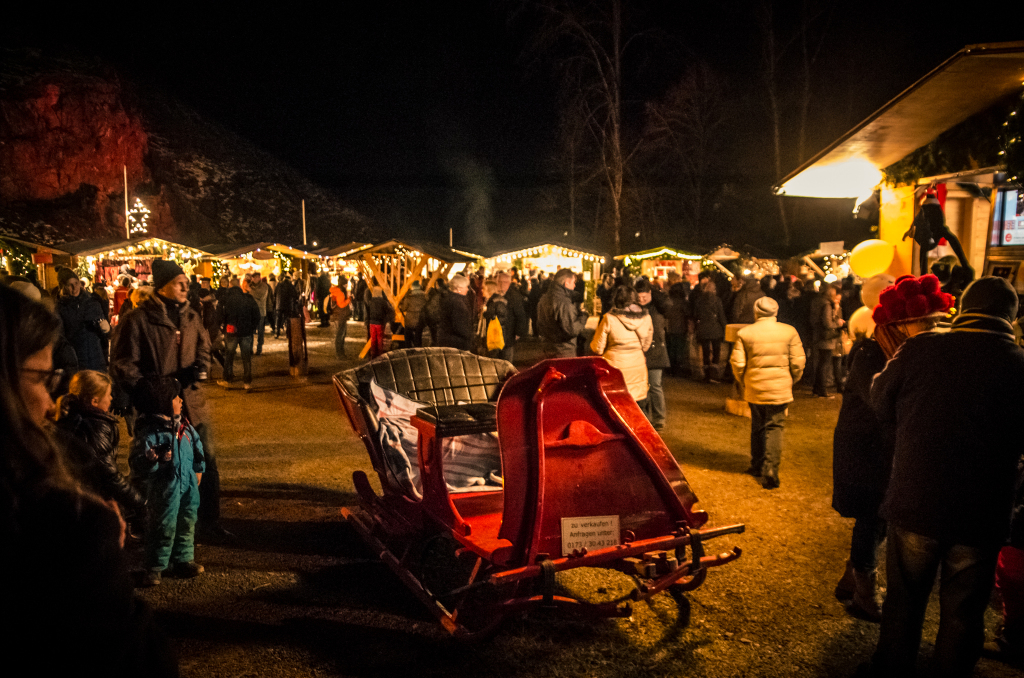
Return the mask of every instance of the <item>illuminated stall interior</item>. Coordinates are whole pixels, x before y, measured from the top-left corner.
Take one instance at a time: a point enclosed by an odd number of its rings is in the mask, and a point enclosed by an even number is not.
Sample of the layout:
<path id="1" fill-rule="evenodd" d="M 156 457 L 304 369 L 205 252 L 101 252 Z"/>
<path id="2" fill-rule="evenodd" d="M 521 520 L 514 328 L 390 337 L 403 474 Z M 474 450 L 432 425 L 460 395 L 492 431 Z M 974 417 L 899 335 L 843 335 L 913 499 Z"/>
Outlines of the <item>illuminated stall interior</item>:
<path id="1" fill-rule="evenodd" d="M 354 262 L 369 284 L 376 282 L 381 286 L 385 295 L 395 309 L 397 322 L 403 321 L 399 307 L 402 300 L 412 287 L 413 282 L 418 282 L 425 292 L 432 288 L 441 277 L 448 279 L 467 264 L 475 263 L 473 256 L 457 252 L 449 248 L 429 243 L 417 243 L 392 240 L 374 246 L 360 249 L 345 256 L 346 261 Z M 359 357 L 365 357 L 370 345 L 368 340 Z M 402 336 L 396 335 L 395 340 L 402 340 Z"/>
<path id="2" fill-rule="evenodd" d="M 110 287 L 116 286 L 120 276 L 127 272 L 138 282 L 150 281 L 152 261 L 156 259 L 172 260 L 178 263 L 187 275 L 208 275 L 210 264 L 201 260 L 210 255 L 206 251 L 154 237 L 141 237 L 122 241 L 81 241 L 62 246 L 74 255 L 73 260 L 79 275 L 85 275 Z"/>
<path id="3" fill-rule="evenodd" d="M 674 272 L 695 285 L 701 269 L 702 255 L 665 246 L 617 256 L 615 260 L 620 261 L 632 274 L 647 276 L 649 280 L 667 280 L 668 274 Z"/>
<path id="4" fill-rule="evenodd" d="M 972 167 L 958 167 L 945 174 L 910 172 L 907 180 L 884 182 L 883 169 L 895 177 L 894 170 L 916 163 L 915 152 L 934 142 L 949 145 L 958 144 L 957 138 L 939 137 L 979 113 L 989 114 L 1007 105 L 1011 109 L 1000 130 L 1020 129 L 1020 116 L 1024 116 L 1024 42 L 971 45 L 956 53 L 786 177 L 775 191 L 781 195 L 827 198 L 853 198 L 877 215 L 877 238 L 892 245 L 895 253 L 887 272 L 892 275 L 921 274 L 919 248 L 910 237 L 905 238 L 927 187 L 933 187 L 944 210 L 946 225 L 961 243 L 968 262 L 978 275 L 997 274 L 1007 277 L 1019 291 L 1024 291 L 1024 280 L 1019 273 L 1024 257 L 1024 238 L 1021 191 L 1023 177 L 1010 176 L 1005 165 L 1006 150 L 999 151 L 995 164 L 976 161 L 977 149 L 958 147 L 971 161 Z M 1014 144 L 1024 144 L 1024 135 L 994 132 L 991 141 L 1011 150 Z M 927 266 L 954 252 L 944 241 L 927 255 Z"/>

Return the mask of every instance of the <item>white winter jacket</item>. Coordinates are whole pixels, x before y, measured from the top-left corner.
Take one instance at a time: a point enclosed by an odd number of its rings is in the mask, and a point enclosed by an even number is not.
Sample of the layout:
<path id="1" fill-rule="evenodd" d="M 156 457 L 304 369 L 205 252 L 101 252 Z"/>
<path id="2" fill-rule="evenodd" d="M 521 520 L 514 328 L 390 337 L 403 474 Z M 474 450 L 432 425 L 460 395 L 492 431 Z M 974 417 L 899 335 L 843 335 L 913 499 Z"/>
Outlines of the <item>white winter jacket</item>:
<path id="1" fill-rule="evenodd" d="M 785 404 L 793 401 L 792 388 L 794 383 L 800 379 L 805 365 L 805 356 L 799 335 L 793 326 L 778 322 L 775 316 L 760 317 L 752 324 L 740 329 L 731 355 L 730 362 L 738 384 L 742 385 L 745 401 L 754 404 Z"/>
<path id="2" fill-rule="evenodd" d="M 638 402 L 646 398 L 649 386 L 645 353 L 651 346 L 653 339 L 653 326 L 651 316 L 638 306 L 633 305 L 626 309 L 613 309 L 601 319 L 590 346 L 594 353 L 602 356 L 612 365 L 622 372 L 629 393 Z"/>

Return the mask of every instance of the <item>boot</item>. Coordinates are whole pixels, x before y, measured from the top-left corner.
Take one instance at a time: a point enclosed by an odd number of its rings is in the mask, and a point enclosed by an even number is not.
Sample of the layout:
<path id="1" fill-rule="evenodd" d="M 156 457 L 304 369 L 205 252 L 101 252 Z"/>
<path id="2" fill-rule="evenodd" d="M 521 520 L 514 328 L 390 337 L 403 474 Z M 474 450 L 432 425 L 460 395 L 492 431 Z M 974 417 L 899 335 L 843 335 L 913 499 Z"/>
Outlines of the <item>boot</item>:
<path id="1" fill-rule="evenodd" d="M 854 571 L 851 561 L 847 559 L 845 571 L 835 588 L 835 597 L 841 601 L 850 601 L 853 597 L 855 592 Z"/>
<path id="2" fill-rule="evenodd" d="M 874 622 L 880 622 L 882 617 L 881 607 L 882 599 L 877 586 L 877 570 L 866 573 L 853 570 L 855 588 L 850 607 L 852 613 Z"/>
<path id="3" fill-rule="evenodd" d="M 763 488 L 770 490 L 778 488 L 780 486 L 780 482 L 777 468 L 766 463 L 762 469 L 761 483 Z"/>

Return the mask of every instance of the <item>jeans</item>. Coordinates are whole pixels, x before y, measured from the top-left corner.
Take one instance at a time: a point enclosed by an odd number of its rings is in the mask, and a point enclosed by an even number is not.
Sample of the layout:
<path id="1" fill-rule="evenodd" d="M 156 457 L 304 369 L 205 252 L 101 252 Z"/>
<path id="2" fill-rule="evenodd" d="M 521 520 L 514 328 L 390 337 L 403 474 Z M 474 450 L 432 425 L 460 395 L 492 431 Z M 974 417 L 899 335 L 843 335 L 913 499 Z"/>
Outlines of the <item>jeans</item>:
<path id="1" fill-rule="evenodd" d="M 262 353 L 262 348 L 264 344 L 264 336 L 266 319 L 266 315 L 261 315 L 259 324 L 258 325 L 257 334 L 256 353 L 258 354 Z"/>
<path id="2" fill-rule="evenodd" d="M 345 342 L 347 334 L 347 321 L 339 319 L 336 322 L 335 350 L 337 359 L 343 359 L 345 356 Z"/>
<path id="3" fill-rule="evenodd" d="M 719 362 L 721 353 L 721 340 L 701 340 L 700 343 L 702 352 L 704 369 L 705 371 L 704 378 L 707 380 L 713 379 L 717 374 L 717 366 Z"/>
<path id="4" fill-rule="evenodd" d="M 940 591 L 940 623 L 935 645 L 933 674 L 937 676 L 970 676 L 979 657 L 984 640 L 984 615 L 992 588 L 999 547 L 982 548 L 943 542 L 889 525 L 886 574 L 888 590 L 884 604 L 879 641 L 872 662 L 877 672 L 887 676 L 913 676 L 920 643 L 925 612 L 937 572 L 941 566 Z"/>
<path id="5" fill-rule="evenodd" d="M 689 361 L 687 335 L 683 334 L 666 334 L 666 345 L 668 350 L 671 366 L 671 371 L 675 374 L 689 370 Z"/>
<path id="6" fill-rule="evenodd" d="M 666 418 L 666 405 L 663 387 L 663 369 L 656 368 L 654 369 L 648 369 L 648 382 L 649 386 L 646 400 L 647 406 L 644 412 L 653 427 L 657 430 L 663 430 Z"/>
<path id="7" fill-rule="evenodd" d="M 868 517 L 858 517 L 855 522 L 851 538 L 850 561 L 855 570 L 864 574 L 876 571 L 878 564 L 878 548 L 885 538 L 887 525 L 884 519 L 876 515 Z"/>
<path id="8" fill-rule="evenodd" d="M 765 405 L 750 403 L 751 421 L 751 466 L 755 469 L 762 470 L 771 469 L 778 470 L 781 460 L 783 433 L 787 404 L 776 405 L 772 404 Z"/>
<path id="9" fill-rule="evenodd" d="M 228 335 L 225 342 L 225 354 L 224 379 L 229 382 L 233 381 L 234 377 L 234 365 L 235 351 L 236 347 L 240 347 L 243 367 L 243 382 L 249 385 L 252 381 L 252 367 L 253 335 L 244 336 Z"/>
<path id="10" fill-rule="evenodd" d="M 814 373 L 815 377 L 813 390 L 815 395 L 822 396 L 827 396 L 827 370 L 831 368 L 833 375 L 833 380 L 837 393 L 843 389 L 842 357 L 833 355 L 832 349 L 815 349 Z"/>
<path id="11" fill-rule="evenodd" d="M 199 498 L 198 521 L 202 524 L 208 525 L 217 523 L 220 518 L 220 491 L 219 472 L 214 447 L 212 431 L 210 424 L 205 423 L 194 425 L 203 447 L 205 462 L 205 471 L 199 486 Z"/>
<path id="12" fill-rule="evenodd" d="M 405 339 L 407 347 L 422 347 L 422 341 L 424 326 L 422 325 L 416 327 L 405 327 Z"/>

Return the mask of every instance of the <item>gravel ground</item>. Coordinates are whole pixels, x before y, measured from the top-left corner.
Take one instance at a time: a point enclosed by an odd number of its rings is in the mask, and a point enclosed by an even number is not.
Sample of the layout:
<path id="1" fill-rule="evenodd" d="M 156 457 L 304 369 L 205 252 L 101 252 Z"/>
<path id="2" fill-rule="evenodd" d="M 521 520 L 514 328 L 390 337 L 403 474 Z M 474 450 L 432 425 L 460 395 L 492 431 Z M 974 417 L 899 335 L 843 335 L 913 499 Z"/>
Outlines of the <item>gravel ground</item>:
<path id="1" fill-rule="evenodd" d="M 633 618 L 592 622 L 538 615 L 507 621 L 495 638 L 472 646 L 451 641 L 392 573 L 369 552 L 340 516 L 339 507 L 357 505 L 351 478 L 353 470 L 371 468 L 366 453 L 342 414 L 329 375 L 357 363 L 335 361 L 329 331 L 309 326 L 310 375 L 301 381 L 288 376 L 284 341 L 268 338 L 263 356 L 257 358 L 253 392 L 209 387 L 223 490 L 224 525 L 237 536 L 230 544 L 197 546 L 197 558 L 208 572 L 195 580 L 166 579 L 161 586 L 140 591 L 176 645 L 184 676 L 370 676 L 395 675 L 578 676 L 846 676 L 871 655 L 879 627 L 849 616 L 831 594 L 846 558 L 852 523 L 831 510 L 831 436 L 840 404 L 799 393 L 787 423 L 780 489 L 768 492 L 744 472 L 749 460 L 749 420 L 727 415 L 722 408 L 729 387 L 665 378 L 670 420 L 664 436 L 714 525 L 744 522 L 748 531 L 710 542 L 710 553 L 741 545 L 744 554 L 738 561 L 711 571 L 704 586 L 678 599 L 662 593 L 649 603 L 635 605 Z M 620 596 L 632 587 L 626 576 L 601 570 L 577 570 L 559 575 L 558 585 L 596 600 Z M 923 656 L 929 655 L 937 626 L 937 601 L 933 599 L 924 631 Z M 975 676 L 1021 676 L 1019 672 L 983 658 Z M 352 323 L 348 352 L 355 354 L 365 333 Z M 990 633 L 999 616 L 990 608 L 986 620 Z M 129 554 L 139 561 L 138 545 Z"/>

